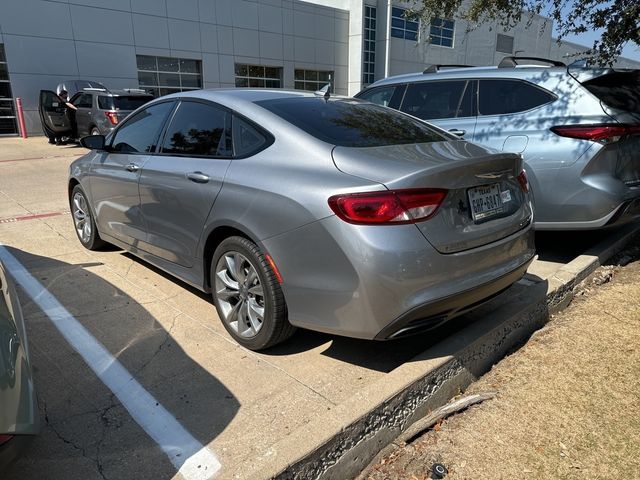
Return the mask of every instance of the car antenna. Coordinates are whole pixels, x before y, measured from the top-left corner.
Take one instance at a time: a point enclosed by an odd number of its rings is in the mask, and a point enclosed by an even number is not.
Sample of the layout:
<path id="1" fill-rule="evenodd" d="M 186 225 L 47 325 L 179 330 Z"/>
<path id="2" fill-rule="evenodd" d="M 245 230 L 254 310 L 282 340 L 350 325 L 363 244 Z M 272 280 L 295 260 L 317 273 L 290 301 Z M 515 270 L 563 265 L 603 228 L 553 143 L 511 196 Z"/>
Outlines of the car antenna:
<path id="1" fill-rule="evenodd" d="M 330 98 L 330 94 L 329 90 L 332 84 L 328 83 L 325 86 L 318 90 L 314 92 L 315 95 L 319 97 L 323 97 L 326 101 Z"/>

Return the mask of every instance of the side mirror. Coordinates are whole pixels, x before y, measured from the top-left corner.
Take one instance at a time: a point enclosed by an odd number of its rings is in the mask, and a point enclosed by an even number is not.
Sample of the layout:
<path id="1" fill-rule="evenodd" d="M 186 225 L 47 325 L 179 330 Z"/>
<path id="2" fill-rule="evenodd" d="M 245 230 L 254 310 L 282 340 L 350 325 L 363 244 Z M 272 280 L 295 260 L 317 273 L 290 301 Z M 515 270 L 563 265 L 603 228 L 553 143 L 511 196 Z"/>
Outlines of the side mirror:
<path id="1" fill-rule="evenodd" d="M 80 143 L 83 147 L 94 150 L 105 150 L 105 137 L 102 135 L 92 135 L 90 136 L 86 136 L 81 139 Z"/>

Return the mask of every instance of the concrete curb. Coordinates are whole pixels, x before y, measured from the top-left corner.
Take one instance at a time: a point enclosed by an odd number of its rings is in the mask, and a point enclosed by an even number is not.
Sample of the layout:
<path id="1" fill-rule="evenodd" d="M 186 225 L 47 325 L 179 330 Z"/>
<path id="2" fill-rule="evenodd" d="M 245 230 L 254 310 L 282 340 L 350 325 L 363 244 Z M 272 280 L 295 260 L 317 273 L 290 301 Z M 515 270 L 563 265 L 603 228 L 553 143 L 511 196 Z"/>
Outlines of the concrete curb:
<path id="1" fill-rule="evenodd" d="M 640 225 L 632 224 L 618 231 L 615 239 L 607 239 L 561 268 L 551 277 L 545 280 L 528 275 L 502 295 L 466 318 L 470 325 L 397 368 L 330 411 L 319 413 L 317 418 L 270 447 L 266 453 L 234 474 L 235 478 L 316 479 L 342 480 L 356 476 L 375 456 L 380 450 L 389 444 L 407 427 L 430 411 L 441 406 L 487 371 L 510 351 L 521 344 L 548 321 L 549 315 L 564 309 L 572 300 L 574 288 L 597 268 L 623 248 L 640 229 Z"/>

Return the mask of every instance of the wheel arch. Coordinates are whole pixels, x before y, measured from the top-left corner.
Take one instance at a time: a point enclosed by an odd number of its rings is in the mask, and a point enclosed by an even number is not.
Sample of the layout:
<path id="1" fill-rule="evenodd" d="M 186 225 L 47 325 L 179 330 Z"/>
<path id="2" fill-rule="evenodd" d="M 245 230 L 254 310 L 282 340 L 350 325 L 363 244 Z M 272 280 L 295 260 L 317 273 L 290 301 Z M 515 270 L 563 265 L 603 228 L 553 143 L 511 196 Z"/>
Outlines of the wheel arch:
<path id="1" fill-rule="evenodd" d="M 211 289 L 211 264 L 215 250 L 221 242 L 230 237 L 235 236 L 243 237 L 259 246 L 259 243 L 252 236 L 242 230 L 233 226 L 225 225 L 214 228 L 208 235 L 203 247 L 203 262 L 204 286 L 207 291 Z"/>

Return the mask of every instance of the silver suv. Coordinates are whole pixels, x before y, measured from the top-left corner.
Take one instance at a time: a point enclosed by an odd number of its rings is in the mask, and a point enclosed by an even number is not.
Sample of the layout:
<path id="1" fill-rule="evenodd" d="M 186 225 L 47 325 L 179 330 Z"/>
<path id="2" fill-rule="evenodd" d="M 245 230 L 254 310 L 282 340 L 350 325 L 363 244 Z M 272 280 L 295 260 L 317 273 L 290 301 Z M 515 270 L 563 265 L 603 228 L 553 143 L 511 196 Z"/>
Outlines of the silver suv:
<path id="1" fill-rule="evenodd" d="M 403 111 L 472 141 L 500 150 L 523 154 L 536 208 L 536 228 L 550 230 L 594 229 L 621 223 L 640 216 L 640 70 L 618 70 L 589 68 L 536 58 L 507 57 L 496 67 L 431 66 L 423 72 L 392 77 L 376 82 L 355 96 Z"/>
<path id="2" fill-rule="evenodd" d="M 134 89 L 114 90 L 109 90 L 105 88 L 84 88 L 71 97 L 70 101 L 77 109 L 75 113 L 75 119 L 77 138 L 89 135 L 106 135 L 131 112 L 154 98 L 153 96 L 143 90 Z"/>

